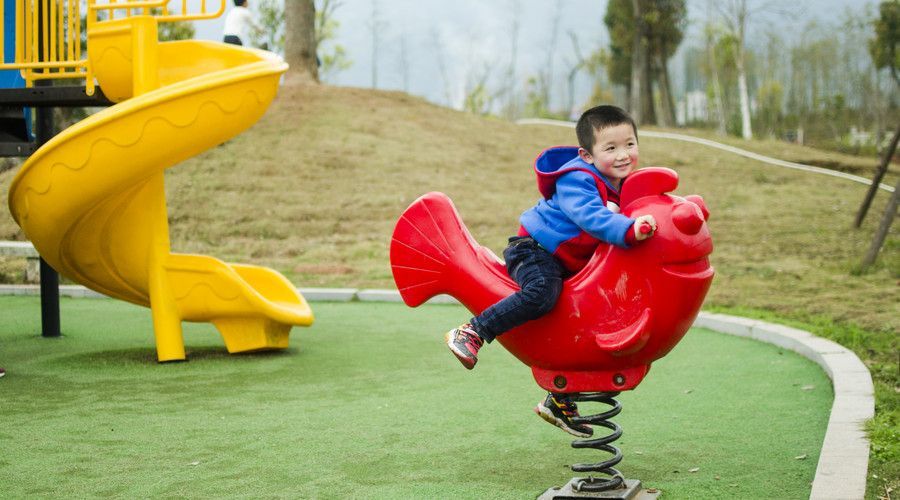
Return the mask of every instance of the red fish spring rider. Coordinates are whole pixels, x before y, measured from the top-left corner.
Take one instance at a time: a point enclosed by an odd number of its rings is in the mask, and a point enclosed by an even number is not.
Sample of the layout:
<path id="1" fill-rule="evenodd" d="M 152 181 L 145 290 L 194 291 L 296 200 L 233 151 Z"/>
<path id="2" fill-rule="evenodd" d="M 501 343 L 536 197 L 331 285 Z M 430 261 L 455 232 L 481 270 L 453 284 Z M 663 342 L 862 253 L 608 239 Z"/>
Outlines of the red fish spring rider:
<path id="1" fill-rule="evenodd" d="M 622 186 L 620 194 L 621 214 L 651 214 L 657 223 L 655 234 L 640 245 L 627 249 L 601 243 L 586 266 L 564 281 L 562 292 L 552 312 L 496 338 L 503 347 L 531 368 L 537 385 L 549 391 L 573 394 L 572 400 L 600 402 L 613 406 L 607 413 L 573 418 L 574 423 L 606 427 L 613 433 L 601 438 L 573 441 L 572 447 L 602 449 L 616 456 L 600 463 L 572 465 L 574 472 L 601 472 L 610 478 L 574 478 L 562 489 L 552 488 L 544 494 L 549 499 L 600 492 L 607 498 L 634 498 L 640 491 L 640 481 L 626 479 L 614 468 L 622 459 L 621 451 L 609 444 L 620 437 L 622 429 L 608 420 L 622 410 L 615 398 L 621 391 L 634 389 L 647 374 L 652 362 L 667 354 L 683 337 L 698 314 L 715 272 L 707 260 L 713 248 L 706 221 L 710 215 L 700 195 L 680 197 L 670 193 L 677 188 L 678 175 L 670 169 L 654 167 L 635 171 Z M 450 294 L 476 315 L 518 289 L 502 262 L 488 249 L 474 241 L 448 196 L 434 191 L 419 198 L 404 211 L 396 225 L 389 253 L 395 282 L 405 303 L 414 308 L 437 294 Z"/>

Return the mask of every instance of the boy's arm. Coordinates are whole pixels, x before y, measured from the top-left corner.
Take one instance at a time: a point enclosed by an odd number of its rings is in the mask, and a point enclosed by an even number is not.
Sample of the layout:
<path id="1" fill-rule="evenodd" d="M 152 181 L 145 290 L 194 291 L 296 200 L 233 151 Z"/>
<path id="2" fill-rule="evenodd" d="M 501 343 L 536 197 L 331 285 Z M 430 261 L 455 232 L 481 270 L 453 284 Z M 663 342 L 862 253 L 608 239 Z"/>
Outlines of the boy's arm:
<path id="1" fill-rule="evenodd" d="M 627 247 L 636 242 L 631 229 L 635 221 L 628 217 L 611 211 L 604 204 L 596 185 L 593 177 L 586 173 L 575 171 L 563 175 L 556 181 L 557 197 L 561 210 L 577 225 L 592 236 L 599 239 L 621 247 Z"/>

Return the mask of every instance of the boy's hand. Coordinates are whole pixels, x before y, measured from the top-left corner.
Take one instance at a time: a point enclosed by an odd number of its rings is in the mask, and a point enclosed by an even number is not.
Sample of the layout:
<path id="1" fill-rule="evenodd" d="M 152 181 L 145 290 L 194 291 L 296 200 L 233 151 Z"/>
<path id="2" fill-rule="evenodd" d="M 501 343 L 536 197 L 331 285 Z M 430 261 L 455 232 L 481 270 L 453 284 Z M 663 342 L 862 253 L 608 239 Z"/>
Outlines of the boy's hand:
<path id="1" fill-rule="evenodd" d="M 635 221 L 633 225 L 634 235 L 636 241 L 643 241 L 654 235 L 657 228 L 656 221 L 652 215 L 642 215 L 635 218 Z"/>

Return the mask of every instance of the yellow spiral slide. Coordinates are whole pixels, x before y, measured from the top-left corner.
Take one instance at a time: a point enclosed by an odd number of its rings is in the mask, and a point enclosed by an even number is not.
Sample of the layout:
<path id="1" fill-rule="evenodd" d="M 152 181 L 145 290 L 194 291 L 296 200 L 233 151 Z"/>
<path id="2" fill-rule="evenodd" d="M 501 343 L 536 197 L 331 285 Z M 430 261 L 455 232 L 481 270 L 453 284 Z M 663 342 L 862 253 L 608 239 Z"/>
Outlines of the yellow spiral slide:
<path id="1" fill-rule="evenodd" d="M 46 261 L 60 273 L 103 294 L 151 308 L 159 361 L 184 360 L 185 354 L 181 321 L 212 322 L 223 337 L 229 353 L 286 348 L 292 325 L 310 325 L 314 319 L 307 303 L 288 280 L 274 270 L 256 266 L 226 263 L 210 256 L 171 253 L 164 185 L 164 170 L 238 135 L 258 120 L 274 98 L 286 63 L 269 52 L 202 41 L 157 42 L 157 19 L 150 15 L 95 23 L 88 33 L 88 55 L 99 85 L 115 104 L 64 130 L 32 155 L 21 169 L 10 187 L 9 204 L 13 216 Z"/>

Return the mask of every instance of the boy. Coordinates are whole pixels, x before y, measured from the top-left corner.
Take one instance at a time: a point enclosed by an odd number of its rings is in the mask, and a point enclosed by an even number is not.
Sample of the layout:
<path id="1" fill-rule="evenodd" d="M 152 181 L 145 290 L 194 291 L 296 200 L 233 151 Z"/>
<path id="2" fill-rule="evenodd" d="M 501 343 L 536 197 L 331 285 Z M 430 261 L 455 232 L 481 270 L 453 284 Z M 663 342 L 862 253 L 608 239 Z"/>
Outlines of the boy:
<path id="1" fill-rule="evenodd" d="M 642 215 L 633 219 L 619 213 L 619 194 L 622 184 L 637 165 L 639 155 L 636 124 L 625 111 L 615 106 L 597 106 L 583 113 L 575 127 L 580 148 L 551 148 L 541 153 L 535 164 L 540 189 L 545 198 L 521 215 L 518 235 L 510 238 L 508 246 L 503 253 L 509 275 L 520 285 L 520 290 L 490 307 L 467 323 L 446 333 L 447 345 L 466 368 L 472 369 L 477 361 L 477 354 L 484 341 L 491 342 L 500 334 L 549 313 L 553 308 L 562 290 L 563 279 L 575 273 L 586 265 L 601 241 L 627 248 L 651 237 L 656 229 L 656 222 L 651 215 Z M 543 402 L 537 405 L 535 412 L 547 421 L 576 436 L 590 437 L 593 431 L 591 426 L 573 423 L 571 419 L 578 416 L 577 407 L 565 394 L 549 393 Z M 639 231 L 643 224 L 652 229 L 646 233 Z"/>

